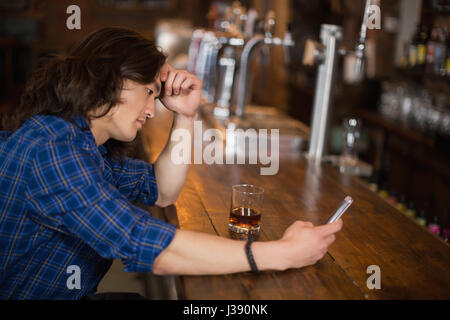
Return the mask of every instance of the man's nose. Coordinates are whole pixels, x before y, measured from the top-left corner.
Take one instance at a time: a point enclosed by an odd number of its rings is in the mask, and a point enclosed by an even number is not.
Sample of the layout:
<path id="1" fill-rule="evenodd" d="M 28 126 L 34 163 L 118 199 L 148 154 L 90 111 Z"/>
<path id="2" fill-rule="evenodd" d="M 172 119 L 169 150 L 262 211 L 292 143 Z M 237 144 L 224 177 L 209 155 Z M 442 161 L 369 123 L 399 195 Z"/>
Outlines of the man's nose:
<path id="1" fill-rule="evenodd" d="M 146 107 L 144 111 L 145 113 L 146 118 L 153 118 L 155 114 L 155 103 L 154 101 L 150 101 Z"/>

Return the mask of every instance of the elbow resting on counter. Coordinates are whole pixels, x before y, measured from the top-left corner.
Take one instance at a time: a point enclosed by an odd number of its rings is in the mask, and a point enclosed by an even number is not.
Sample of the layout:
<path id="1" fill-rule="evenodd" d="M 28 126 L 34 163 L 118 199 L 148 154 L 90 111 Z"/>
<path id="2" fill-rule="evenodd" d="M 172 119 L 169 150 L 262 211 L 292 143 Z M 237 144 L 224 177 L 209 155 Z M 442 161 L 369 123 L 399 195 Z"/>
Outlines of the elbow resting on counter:
<path id="1" fill-rule="evenodd" d="M 174 204 L 176 201 L 176 199 L 158 199 L 155 204 L 157 206 L 163 208 L 167 207 Z"/>
<path id="2" fill-rule="evenodd" d="M 159 193 L 158 194 L 158 198 L 156 202 L 155 203 L 156 206 L 163 208 L 167 207 L 176 203 L 177 197 L 165 197 Z"/>

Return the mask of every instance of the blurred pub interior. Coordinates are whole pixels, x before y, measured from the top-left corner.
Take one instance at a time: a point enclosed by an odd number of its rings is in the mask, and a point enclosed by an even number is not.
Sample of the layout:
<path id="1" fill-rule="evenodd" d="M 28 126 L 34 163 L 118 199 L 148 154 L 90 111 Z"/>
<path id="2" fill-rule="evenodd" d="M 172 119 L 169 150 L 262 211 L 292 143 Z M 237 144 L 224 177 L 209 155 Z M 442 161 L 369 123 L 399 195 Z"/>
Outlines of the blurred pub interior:
<path id="1" fill-rule="evenodd" d="M 450 70 L 450 0 L 373 0 L 381 9 L 381 29 L 368 30 L 366 46 L 366 75 L 364 81 L 356 84 L 345 80 L 344 56 L 336 73 L 332 112 L 329 130 L 329 154 L 340 154 L 342 150 L 342 120 L 347 117 L 356 117 L 362 120 L 362 132 L 359 146 L 359 157 L 373 168 L 371 176 L 361 178 L 377 193 L 398 208 L 399 214 L 406 214 L 427 228 L 431 225 L 440 237 L 447 239 L 450 226 L 450 104 L 449 96 Z M 223 13 L 223 9 L 232 5 L 232 1 L 191 0 L 0 0 L 0 109 L 2 113 L 17 106 L 27 77 L 43 58 L 53 54 L 64 53 L 91 32 L 105 26 L 122 26 L 134 29 L 150 38 L 172 29 L 181 34 L 179 42 L 172 40 L 169 61 L 179 67 L 186 67 L 189 41 L 193 31 L 198 28 L 212 28 Z M 342 47 L 352 50 L 357 42 L 365 4 L 365 0 L 244 0 L 240 3 L 245 9 L 254 8 L 262 18 L 270 8 L 276 12 L 275 36 L 283 37 L 286 31 L 291 31 L 295 46 L 289 49 L 290 60 L 285 61 L 285 53 L 281 47 L 273 47 L 269 54 L 257 54 L 253 65 L 251 99 L 254 104 L 277 108 L 310 127 L 317 68 L 303 65 L 302 60 L 306 39 L 319 40 L 321 24 L 335 24 L 343 27 Z M 70 30 L 66 27 L 67 7 L 74 4 L 81 8 L 81 30 Z M 155 156 L 140 153 L 138 148 L 135 155 L 152 160 Z M 163 147 L 165 140 L 156 142 Z"/>

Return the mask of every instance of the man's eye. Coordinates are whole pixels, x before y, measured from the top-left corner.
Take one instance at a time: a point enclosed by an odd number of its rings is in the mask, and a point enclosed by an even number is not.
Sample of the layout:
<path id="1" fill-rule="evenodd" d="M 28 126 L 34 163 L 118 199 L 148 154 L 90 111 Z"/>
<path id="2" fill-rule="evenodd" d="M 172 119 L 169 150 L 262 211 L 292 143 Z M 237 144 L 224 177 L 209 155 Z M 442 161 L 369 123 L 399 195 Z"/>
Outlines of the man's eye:
<path id="1" fill-rule="evenodd" d="M 154 93 L 151 89 L 147 89 L 148 95 L 150 96 Z"/>

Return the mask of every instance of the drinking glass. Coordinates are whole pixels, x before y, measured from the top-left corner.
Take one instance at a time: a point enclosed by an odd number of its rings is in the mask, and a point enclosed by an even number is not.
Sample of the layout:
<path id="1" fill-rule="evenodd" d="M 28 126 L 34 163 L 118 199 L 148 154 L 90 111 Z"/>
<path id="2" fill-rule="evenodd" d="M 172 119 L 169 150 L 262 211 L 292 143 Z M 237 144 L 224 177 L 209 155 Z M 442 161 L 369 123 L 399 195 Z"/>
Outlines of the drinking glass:
<path id="1" fill-rule="evenodd" d="M 343 149 L 342 156 L 343 160 L 349 164 L 356 164 L 358 159 L 357 154 L 357 143 L 360 137 L 361 131 L 361 120 L 354 118 L 346 118 L 343 122 Z"/>
<path id="2" fill-rule="evenodd" d="M 234 185 L 232 188 L 232 194 L 230 211 L 229 222 L 228 226 L 230 230 L 236 233 L 254 234 L 258 234 L 260 230 L 261 215 L 264 192 L 263 188 L 252 185 L 244 184 L 240 185 Z"/>

